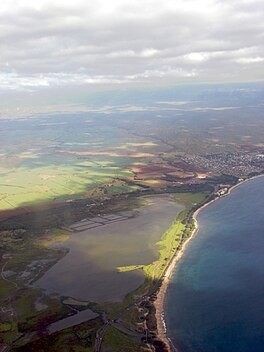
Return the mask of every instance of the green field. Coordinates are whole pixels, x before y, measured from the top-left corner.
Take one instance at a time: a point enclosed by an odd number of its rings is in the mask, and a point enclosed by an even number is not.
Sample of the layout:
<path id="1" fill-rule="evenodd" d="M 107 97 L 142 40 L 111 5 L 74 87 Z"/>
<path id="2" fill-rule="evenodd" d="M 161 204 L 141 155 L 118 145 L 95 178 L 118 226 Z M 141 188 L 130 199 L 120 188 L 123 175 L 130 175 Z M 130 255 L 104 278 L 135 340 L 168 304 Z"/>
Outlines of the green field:
<path id="1" fill-rule="evenodd" d="M 18 207 L 25 207 L 40 203 L 58 202 L 77 199 L 86 195 L 93 190 L 104 188 L 104 193 L 112 193 L 126 192 L 137 188 L 125 183 L 121 184 L 110 184 L 114 180 L 130 178 L 134 175 L 130 170 L 130 166 L 138 162 L 145 162 L 145 155 L 150 156 L 152 151 L 158 146 L 147 138 L 133 136 L 126 131 L 122 131 L 111 121 L 104 121 L 94 118 L 88 120 L 86 115 L 81 114 L 76 116 L 46 116 L 33 119 L 24 119 L 22 123 L 18 121 L 4 121 L 1 125 L 4 132 L 0 144 L 0 210 L 14 209 Z"/>
<path id="2" fill-rule="evenodd" d="M 90 162 L 84 161 L 76 164 L 61 166 L 54 165 L 42 167 L 38 167 L 34 169 L 23 168 L 19 167 L 14 170 L 7 173 L 5 169 L 0 168 L 0 210 L 10 209 L 23 206 L 28 206 L 35 203 L 60 201 L 77 198 L 84 195 L 88 191 L 97 187 L 103 186 L 117 176 L 123 178 L 132 176 L 131 171 L 115 166 L 109 166 L 109 162 L 101 162 L 98 166 Z M 111 188 L 111 193 L 120 191 L 118 188 Z M 123 190 L 129 190 L 128 186 Z"/>

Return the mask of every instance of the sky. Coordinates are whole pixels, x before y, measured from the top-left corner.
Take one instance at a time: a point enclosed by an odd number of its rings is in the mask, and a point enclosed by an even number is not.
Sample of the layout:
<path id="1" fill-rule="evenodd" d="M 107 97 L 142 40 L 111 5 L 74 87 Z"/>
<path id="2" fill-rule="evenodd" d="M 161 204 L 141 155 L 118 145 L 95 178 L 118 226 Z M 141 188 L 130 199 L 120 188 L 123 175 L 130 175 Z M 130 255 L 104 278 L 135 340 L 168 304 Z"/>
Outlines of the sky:
<path id="1" fill-rule="evenodd" d="M 45 87 L 73 87 L 77 85 L 118 85 L 171 84 L 190 82 L 233 82 L 264 81 L 264 0 L 103 0 L 0 0 L 0 90 L 30 91 Z"/>

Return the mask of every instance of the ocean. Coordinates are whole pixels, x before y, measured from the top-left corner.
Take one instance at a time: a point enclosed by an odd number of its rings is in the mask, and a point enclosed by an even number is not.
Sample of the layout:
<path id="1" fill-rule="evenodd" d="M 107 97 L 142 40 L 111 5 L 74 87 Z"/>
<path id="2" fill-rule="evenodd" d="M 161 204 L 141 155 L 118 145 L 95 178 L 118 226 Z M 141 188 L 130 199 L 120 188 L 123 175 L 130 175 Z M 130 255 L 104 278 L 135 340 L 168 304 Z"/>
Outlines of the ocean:
<path id="1" fill-rule="evenodd" d="M 259 177 L 251 180 L 235 188 L 228 196 L 221 198 L 201 211 L 197 217 L 199 229 L 195 236 L 189 243 L 182 258 L 176 267 L 170 284 L 168 288 L 165 305 L 165 316 L 168 335 L 171 339 L 179 352 L 264 352 L 264 177 Z"/>

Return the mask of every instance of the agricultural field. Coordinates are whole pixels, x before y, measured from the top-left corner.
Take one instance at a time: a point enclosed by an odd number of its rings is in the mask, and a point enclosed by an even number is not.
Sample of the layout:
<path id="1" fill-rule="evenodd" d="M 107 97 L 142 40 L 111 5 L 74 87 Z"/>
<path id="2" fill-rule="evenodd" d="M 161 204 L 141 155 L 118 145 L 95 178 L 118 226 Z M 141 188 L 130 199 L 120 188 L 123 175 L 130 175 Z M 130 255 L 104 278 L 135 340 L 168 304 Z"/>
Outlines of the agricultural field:
<path id="1" fill-rule="evenodd" d="M 44 202 L 58 202 L 68 200 L 72 200 L 85 194 L 90 189 L 102 186 L 116 176 L 123 177 L 132 176 L 128 170 L 123 170 L 119 167 L 115 166 L 110 166 L 103 160 L 99 165 L 95 165 L 91 162 L 80 161 L 71 165 L 61 166 L 52 165 L 44 167 L 37 167 L 34 169 L 28 169 L 24 167 L 18 167 L 13 175 L 1 168 L 0 170 L 1 184 L 0 188 L 1 194 L 0 206 L 2 210 L 19 207 L 25 207 Z"/>
<path id="2" fill-rule="evenodd" d="M 94 119 L 87 119 L 86 115 L 79 114 L 75 116 L 56 116 L 42 117 L 20 121 L 1 120 L 0 125 L 3 134 L 3 138 L 0 143 L 1 150 L 0 157 L 0 210 L 15 209 L 19 207 L 25 208 L 43 203 L 57 203 L 77 199 L 98 188 L 111 194 L 137 189 L 137 186 L 129 185 L 125 183 L 118 185 L 112 183 L 114 179 L 132 179 L 134 174 L 130 167 L 139 161 L 148 163 L 148 159 L 153 157 L 153 152 L 159 148 L 157 144 L 148 139 L 133 136 L 117 127 Z"/>
<path id="3" fill-rule="evenodd" d="M 236 106 L 223 106 L 223 99 L 213 102 L 205 97 L 200 101 L 191 100 L 173 110 L 174 101 L 161 103 L 152 100 L 151 106 L 135 106 L 135 112 L 127 105 L 112 107 L 104 107 L 103 111 L 93 112 L 39 114 L 12 119 L 0 119 L 1 136 L 0 147 L 0 210 L 9 210 L 44 203 L 58 203 L 72 200 L 91 195 L 93 189 L 107 195 L 136 190 L 139 184 L 145 187 L 164 188 L 171 182 L 201 182 L 200 174 L 208 176 L 212 168 L 207 159 L 196 160 L 197 156 L 219 155 L 223 159 L 215 161 L 222 164 L 226 154 L 239 155 L 238 166 L 243 162 L 243 153 L 248 152 L 254 157 L 263 151 L 261 136 L 263 127 L 259 108 L 253 110 L 243 105 L 244 101 L 238 98 Z M 111 184 L 115 179 L 122 180 L 122 184 L 118 186 Z M 251 117 L 250 126 L 245 122 L 249 113 Z M 216 166 L 213 171 L 218 171 Z M 232 161 L 236 161 L 232 155 Z"/>

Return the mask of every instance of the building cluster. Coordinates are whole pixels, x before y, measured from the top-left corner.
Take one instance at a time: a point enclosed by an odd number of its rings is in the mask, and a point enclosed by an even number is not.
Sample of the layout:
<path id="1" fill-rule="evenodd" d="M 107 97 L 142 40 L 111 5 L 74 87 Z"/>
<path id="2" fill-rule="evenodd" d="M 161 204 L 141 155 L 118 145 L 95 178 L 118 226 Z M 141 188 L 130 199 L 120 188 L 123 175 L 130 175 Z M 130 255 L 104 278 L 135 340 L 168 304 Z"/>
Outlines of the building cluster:
<path id="1" fill-rule="evenodd" d="M 254 173 L 261 173 L 264 169 L 264 154 L 252 153 L 243 153 L 237 152 L 233 153 L 229 153 L 225 152 L 227 153 L 213 154 L 204 156 L 198 155 L 189 155 L 184 157 L 183 159 L 186 163 L 194 165 L 198 168 L 202 168 L 209 171 L 221 174 L 226 174 L 234 176 L 239 177 L 247 176 Z"/>

